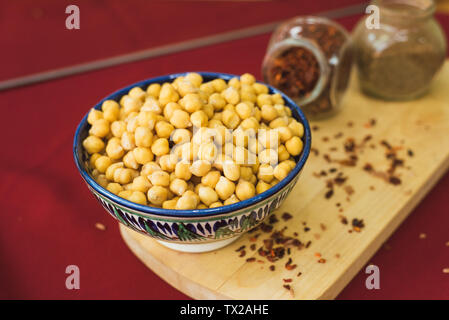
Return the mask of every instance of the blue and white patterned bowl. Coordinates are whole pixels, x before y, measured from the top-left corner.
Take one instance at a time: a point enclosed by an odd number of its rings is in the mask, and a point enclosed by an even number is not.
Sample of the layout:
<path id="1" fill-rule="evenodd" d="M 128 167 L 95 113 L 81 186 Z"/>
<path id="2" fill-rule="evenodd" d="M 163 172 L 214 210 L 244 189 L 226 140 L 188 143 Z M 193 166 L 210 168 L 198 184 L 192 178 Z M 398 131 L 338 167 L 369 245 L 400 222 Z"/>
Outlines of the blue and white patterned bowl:
<path id="1" fill-rule="evenodd" d="M 271 93 L 281 93 L 286 105 L 292 110 L 292 116 L 304 125 L 304 145 L 303 152 L 297 158 L 297 163 L 295 167 L 286 178 L 270 189 L 252 198 L 233 204 L 215 208 L 196 210 L 170 210 L 137 204 L 121 198 L 102 187 L 91 177 L 86 168 L 87 157 L 82 146 L 82 141 L 87 135 L 90 126 L 87 122 L 87 113 L 78 126 L 75 134 L 73 147 L 74 159 L 78 169 L 89 189 L 110 215 L 124 225 L 131 229 L 156 239 L 164 245 L 176 250 L 190 252 L 202 252 L 214 250 L 222 247 L 237 239 L 242 234 L 259 225 L 269 214 L 280 206 L 295 185 L 309 155 L 311 144 L 311 133 L 308 121 L 303 113 L 291 99 L 281 92 L 268 85 Z M 156 83 L 172 82 L 175 78 L 186 75 L 186 73 L 163 76 L 146 80 L 133 84 L 106 97 L 95 105 L 95 109 L 101 109 L 102 101 L 111 99 L 117 101 L 131 89 L 136 86 L 146 88 L 149 84 Z M 227 81 L 236 76 L 222 73 L 198 72 L 206 82 L 218 78 Z"/>

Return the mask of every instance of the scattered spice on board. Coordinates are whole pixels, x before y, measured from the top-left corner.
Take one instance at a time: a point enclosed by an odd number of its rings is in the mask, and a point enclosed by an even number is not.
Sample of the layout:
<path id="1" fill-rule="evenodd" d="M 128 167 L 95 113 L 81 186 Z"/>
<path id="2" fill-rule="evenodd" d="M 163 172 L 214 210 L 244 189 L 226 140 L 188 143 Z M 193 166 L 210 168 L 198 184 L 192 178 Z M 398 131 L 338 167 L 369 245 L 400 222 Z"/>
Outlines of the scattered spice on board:
<path id="1" fill-rule="evenodd" d="M 246 255 L 246 251 L 245 250 L 241 250 L 243 251 L 240 251 L 239 257 L 244 257 Z"/>
<path id="2" fill-rule="evenodd" d="M 324 231 L 328 228 L 322 223 L 320 223 L 320 227 L 322 231 Z"/>
<path id="3" fill-rule="evenodd" d="M 289 260 L 286 262 L 285 267 L 288 270 L 292 270 L 296 268 L 297 266 L 296 264 L 292 264 L 292 260 L 290 257 Z"/>
<path id="4" fill-rule="evenodd" d="M 407 153 L 409 157 L 413 157 L 414 156 L 414 152 L 410 149 L 409 150 L 408 148 Z"/>
<path id="5" fill-rule="evenodd" d="M 248 262 L 252 262 L 256 261 L 256 258 L 252 257 L 245 260 Z"/>
<path id="6" fill-rule="evenodd" d="M 318 261 L 318 263 L 324 264 L 325 262 L 326 264 L 326 259 L 322 258 L 321 257 Z"/>
<path id="7" fill-rule="evenodd" d="M 329 189 L 325 194 L 325 198 L 328 199 L 329 199 L 333 196 L 334 192 L 334 191 L 333 189 Z"/>
<path id="8" fill-rule="evenodd" d="M 291 283 L 292 281 L 292 279 L 290 278 L 286 278 L 288 279 L 284 279 L 282 280 L 286 283 Z"/>
<path id="9" fill-rule="evenodd" d="M 354 218 L 352 221 L 353 230 L 357 232 L 360 232 L 365 226 L 363 219 L 360 219 Z"/>
<path id="10" fill-rule="evenodd" d="M 251 244 L 250 247 L 251 250 L 254 251 L 256 250 L 256 244 Z"/>
<path id="11" fill-rule="evenodd" d="M 290 214 L 291 213 L 285 212 L 282 214 L 282 219 L 285 221 L 287 221 L 291 219 L 292 218 L 294 217 Z"/>
<path id="12" fill-rule="evenodd" d="M 298 272 L 297 277 L 300 277 L 302 274 L 302 272 Z"/>
<path id="13" fill-rule="evenodd" d="M 95 227 L 100 230 L 103 231 L 107 230 L 106 229 L 106 226 L 104 224 L 97 222 L 96 224 L 95 222 Z"/>
<path id="14" fill-rule="evenodd" d="M 337 259 L 340 258 L 340 254 L 336 253 L 338 254 L 335 254 L 335 256 Z"/>
<path id="15" fill-rule="evenodd" d="M 241 251 L 244 249 L 245 249 L 245 247 L 247 246 L 243 245 L 234 251 L 238 252 Z"/>
<path id="16" fill-rule="evenodd" d="M 342 215 L 339 215 L 340 220 L 342 224 L 347 225 L 348 223 L 348 221 L 346 217 Z"/>
<path id="17" fill-rule="evenodd" d="M 269 266 L 270 271 L 275 271 L 275 266 L 274 265 L 270 265 L 270 268 Z"/>

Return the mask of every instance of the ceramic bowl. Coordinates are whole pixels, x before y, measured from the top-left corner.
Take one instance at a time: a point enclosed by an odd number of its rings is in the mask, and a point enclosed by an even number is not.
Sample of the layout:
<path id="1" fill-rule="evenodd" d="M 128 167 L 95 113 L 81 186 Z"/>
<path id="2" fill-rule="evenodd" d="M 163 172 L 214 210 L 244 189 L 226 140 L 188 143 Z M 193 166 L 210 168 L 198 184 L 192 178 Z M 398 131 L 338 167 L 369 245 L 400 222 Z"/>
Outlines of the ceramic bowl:
<path id="1" fill-rule="evenodd" d="M 249 199 L 230 205 L 214 208 L 195 210 L 170 210 L 137 204 L 121 198 L 102 187 L 91 177 L 87 168 L 87 156 L 82 147 L 82 141 L 87 135 L 90 126 L 87 122 L 87 113 L 76 129 L 73 146 L 74 159 L 77 167 L 88 188 L 99 202 L 114 219 L 131 229 L 155 239 L 165 246 L 179 251 L 190 252 L 203 252 L 218 249 L 236 240 L 239 236 L 257 226 L 273 211 L 281 205 L 296 184 L 310 152 L 311 142 L 311 133 L 308 121 L 301 110 L 291 99 L 281 92 L 268 85 L 270 93 L 281 93 L 286 105 L 292 110 L 292 116 L 304 125 L 304 147 L 302 152 L 296 159 L 297 163 L 295 167 L 286 178 L 270 189 Z M 172 82 L 175 78 L 186 75 L 182 73 L 163 76 L 146 80 L 133 84 L 106 97 L 93 107 L 100 110 L 104 100 L 112 99 L 117 101 L 131 89 L 136 86 L 144 88 L 153 83 Z M 223 73 L 199 72 L 206 82 L 220 77 L 226 81 L 237 76 Z"/>

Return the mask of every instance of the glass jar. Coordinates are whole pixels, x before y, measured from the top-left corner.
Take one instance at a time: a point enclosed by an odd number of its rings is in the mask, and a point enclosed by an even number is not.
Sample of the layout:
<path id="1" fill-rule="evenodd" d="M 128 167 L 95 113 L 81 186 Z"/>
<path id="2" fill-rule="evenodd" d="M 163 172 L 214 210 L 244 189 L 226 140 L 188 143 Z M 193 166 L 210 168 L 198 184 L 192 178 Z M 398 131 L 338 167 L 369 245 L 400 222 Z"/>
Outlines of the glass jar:
<path id="1" fill-rule="evenodd" d="M 427 91 L 435 75 L 442 65 L 446 55 L 446 42 L 444 34 L 440 26 L 434 17 L 435 5 L 432 0 L 377 0 L 372 2 L 379 10 L 379 23 L 378 28 L 370 25 L 370 16 L 361 19 L 354 31 L 353 36 L 358 74 L 362 91 L 369 95 L 388 100 L 402 100 L 413 99 L 422 95 Z"/>
<path id="2" fill-rule="evenodd" d="M 262 67 L 262 73 L 264 81 L 282 91 L 295 101 L 307 115 L 311 119 L 319 119 L 328 117 L 336 113 L 340 106 L 342 97 L 346 90 L 349 82 L 350 71 L 352 63 L 352 53 L 349 35 L 345 29 L 335 22 L 323 17 L 306 16 L 294 18 L 280 25 L 274 32 L 269 43 Z"/>

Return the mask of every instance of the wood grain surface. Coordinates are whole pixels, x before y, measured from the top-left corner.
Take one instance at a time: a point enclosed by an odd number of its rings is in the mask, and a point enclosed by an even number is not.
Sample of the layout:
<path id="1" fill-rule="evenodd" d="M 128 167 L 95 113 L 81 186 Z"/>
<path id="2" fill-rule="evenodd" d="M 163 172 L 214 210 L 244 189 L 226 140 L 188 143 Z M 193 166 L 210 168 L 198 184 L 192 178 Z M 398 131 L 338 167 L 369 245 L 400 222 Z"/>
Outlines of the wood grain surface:
<path id="1" fill-rule="evenodd" d="M 245 235 L 227 247 L 214 252 L 198 254 L 181 253 L 165 248 L 152 239 L 120 226 L 122 236 L 129 247 L 144 264 L 166 281 L 182 292 L 196 299 L 333 299 L 368 262 L 370 258 L 428 192 L 449 167 L 449 65 L 447 61 L 429 93 L 417 100 L 405 102 L 386 102 L 369 98 L 360 93 L 356 79 L 353 74 L 350 89 L 344 100 L 342 111 L 331 119 L 312 123 L 314 149 L 296 186 L 281 208 L 275 213 L 279 221 L 273 225 L 275 231 L 287 226 L 284 235 L 292 235 L 296 232 L 302 243 L 312 242 L 310 246 L 302 249 L 292 248 L 290 254 L 272 264 L 248 247 L 254 243 L 261 247 L 270 234 L 258 231 Z M 396 158 L 404 161 L 395 169 L 394 176 L 400 179 L 401 183 L 397 185 L 387 182 L 392 160 L 387 158 L 388 146 L 395 150 Z M 341 183 L 332 183 L 333 196 L 325 198 L 330 189 L 329 180 L 333 180 L 339 172 L 346 180 Z M 350 225 L 354 218 L 363 219 L 364 227 L 358 232 Z M 287 270 L 284 266 L 290 256 L 297 267 L 293 270 Z M 355 142 L 355 153 L 349 152 L 344 147 L 353 138 Z M 287 221 L 281 219 L 282 212 L 289 212 L 294 217 Z M 245 245 L 246 255 L 242 259 L 236 249 Z M 356 155 L 355 166 L 347 166 L 350 155 Z M 292 279 L 290 291 L 285 288 L 283 279 Z M 364 168 L 368 162 L 377 173 L 369 173 Z M 250 238 L 256 234 L 261 234 L 255 243 Z M 249 257 L 256 257 L 256 262 L 246 262 Z M 348 224 L 341 223 L 344 217 L 348 220 Z M 269 269 L 270 265 L 276 266 L 274 272 Z M 325 263 L 318 263 L 319 258 L 325 259 Z"/>

